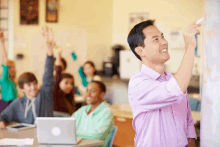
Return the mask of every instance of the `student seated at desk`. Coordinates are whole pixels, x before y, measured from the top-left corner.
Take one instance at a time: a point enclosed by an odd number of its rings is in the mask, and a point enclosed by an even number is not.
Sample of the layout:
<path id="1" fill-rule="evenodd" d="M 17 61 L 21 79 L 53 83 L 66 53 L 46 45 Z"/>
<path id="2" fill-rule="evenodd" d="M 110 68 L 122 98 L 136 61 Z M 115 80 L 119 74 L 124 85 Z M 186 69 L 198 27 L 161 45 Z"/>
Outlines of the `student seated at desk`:
<path id="1" fill-rule="evenodd" d="M 102 81 L 101 77 L 98 74 L 97 76 L 95 65 L 92 61 L 87 61 L 83 64 L 84 65 L 80 67 L 79 65 L 79 61 L 77 60 L 77 56 L 75 52 L 75 50 L 74 52 L 73 50 L 71 54 L 75 64 L 74 65 L 74 69 L 75 67 L 77 71 L 78 69 L 79 76 L 80 74 L 81 82 L 79 86 L 79 91 L 78 89 L 77 94 L 82 95 L 83 95 L 84 99 L 86 99 L 86 91 L 87 85 L 90 83 L 88 82 L 95 81 Z"/>
<path id="2" fill-rule="evenodd" d="M 38 82 L 34 74 L 29 72 L 26 72 L 21 75 L 18 80 L 18 84 L 25 96 L 15 99 L 0 115 L 0 128 L 5 128 L 7 123 L 14 122 L 32 124 L 36 123 L 35 122 L 35 118 L 38 117 L 53 117 L 53 110 L 52 91 L 54 82 L 53 81 L 53 68 L 54 64 L 53 53 L 53 46 L 48 46 L 47 53 L 45 68 L 43 79 L 43 84 L 41 89 L 39 91 L 38 86 Z"/>
<path id="3" fill-rule="evenodd" d="M 55 111 L 63 112 L 67 112 L 70 114 L 72 114 L 76 109 L 76 105 L 74 97 L 75 89 L 74 83 L 74 79 L 72 75 L 68 73 L 63 73 L 62 75 L 62 67 L 61 49 L 57 47 L 54 51 L 54 54 L 56 58 L 55 63 L 55 74 L 54 78 L 53 97 L 53 106 Z"/>
<path id="4" fill-rule="evenodd" d="M 114 126 L 113 113 L 111 112 L 109 104 L 103 100 L 104 97 L 106 92 L 106 88 L 104 84 L 102 82 L 98 81 L 93 81 L 88 84 L 87 91 L 87 97 L 86 102 L 88 105 L 82 107 L 72 115 L 76 120 L 76 129 L 77 137 L 81 138 L 92 139 L 104 140 L 105 142 L 106 147 L 111 137 L 111 132 Z"/>
<path id="5" fill-rule="evenodd" d="M 6 101 L 8 104 L 13 101 L 13 100 L 17 98 L 17 88 L 15 80 L 16 76 L 16 73 L 15 62 L 11 60 L 8 60 L 7 52 L 5 48 L 4 41 L 4 35 L 3 31 L 0 31 L 0 46 L 2 54 L 2 66 L 3 70 L 2 75 L 0 80 L 1 92 L 2 96 L 2 100 Z"/>

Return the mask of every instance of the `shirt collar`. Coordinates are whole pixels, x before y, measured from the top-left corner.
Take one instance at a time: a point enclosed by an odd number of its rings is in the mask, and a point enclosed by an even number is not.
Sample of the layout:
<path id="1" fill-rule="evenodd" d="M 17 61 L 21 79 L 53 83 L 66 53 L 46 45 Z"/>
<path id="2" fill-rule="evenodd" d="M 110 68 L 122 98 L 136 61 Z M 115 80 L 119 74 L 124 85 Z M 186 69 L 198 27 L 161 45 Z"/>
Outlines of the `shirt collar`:
<path id="1" fill-rule="evenodd" d="M 102 110 L 106 108 L 106 105 L 108 105 L 105 101 L 101 101 L 103 102 L 99 104 L 99 106 L 90 114 L 94 114 L 97 113 Z M 86 114 L 87 114 L 91 107 L 91 105 L 88 105 L 86 109 Z"/>
<path id="2" fill-rule="evenodd" d="M 143 64 L 142 65 L 141 72 L 142 72 L 149 77 L 156 80 L 157 79 L 161 76 L 163 76 L 161 74 L 154 70 Z M 164 71 L 166 76 L 167 76 L 168 79 L 173 75 L 170 73 L 165 69 Z"/>

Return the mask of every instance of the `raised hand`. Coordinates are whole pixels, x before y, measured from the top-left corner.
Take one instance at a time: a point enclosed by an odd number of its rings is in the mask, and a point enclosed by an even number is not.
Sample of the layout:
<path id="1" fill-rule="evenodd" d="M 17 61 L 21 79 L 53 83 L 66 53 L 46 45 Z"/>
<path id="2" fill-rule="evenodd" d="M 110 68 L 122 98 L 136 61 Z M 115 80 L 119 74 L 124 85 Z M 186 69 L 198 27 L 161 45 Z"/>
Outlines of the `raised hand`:
<path id="1" fill-rule="evenodd" d="M 51 27 L 50 29 L 48 26 L 46 26 L 42 28 L 42 34 L 44 37 L 47 44 L 48 50 L 48 55 L 51 56 L 53 55 L 53 49 L 55 46 L 54 35 Z"/>
<path id="2" fill-rule="evenodd" d="M 55 58 L 59 59 L 60 58 L 61 58 L 62 49 L 59 47 L 55 45 L 54 50 L 54 54 Z"/>
<path id="3" fill-rule="evenodd" d="M 2 51 L 2 64 L 6 65 L 8 60 L 7 52 L 5 48 L 4 41 L 4 32 L 2 31 L 0 31 L 0 48 Z"/>
<path id="4" fill-rule="evenodd" d="M 195 34 L 196 34 L 200 35 L 200 31 L 196 28 L 201 26 L 201 24 L 196 24 L 196 22 L 194 22 L 190 24 L 185 30 L 183 34 L 184 40 L 185 40 L 186 48 L 188 49 L 189 47 L 195 49 L 197 44 L 196 41 Z"/>

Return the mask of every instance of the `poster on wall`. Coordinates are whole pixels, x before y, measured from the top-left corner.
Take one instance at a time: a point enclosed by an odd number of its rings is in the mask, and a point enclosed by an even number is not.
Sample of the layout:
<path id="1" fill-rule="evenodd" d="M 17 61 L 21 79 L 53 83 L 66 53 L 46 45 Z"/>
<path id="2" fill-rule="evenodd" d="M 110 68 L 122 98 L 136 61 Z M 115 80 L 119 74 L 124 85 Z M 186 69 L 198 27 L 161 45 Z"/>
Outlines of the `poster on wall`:
<path id="1" fill-rule="evenodd" d="M 58 22 L 58 9 L 59 3 L 58 5 L 58 0 L 46 0 L 46 22 Z"/>
<path id="2" fill-rule="evenodd" d="M 38 5 L 39 1 L 38 3 L 39 0 L 20 0 L 20 24 L 23 25 L 33 25 L 38 24 L 39 14 L 38 6 L 40 5 Z"/>
<path id="3" fill-rule="evenodd" d="M 129 16 L 129 31 L 137 24 L 143 21 L 147 21 L 145 20 L 149 19 L 149 14 L 147 13 L 130 13 Z"/>

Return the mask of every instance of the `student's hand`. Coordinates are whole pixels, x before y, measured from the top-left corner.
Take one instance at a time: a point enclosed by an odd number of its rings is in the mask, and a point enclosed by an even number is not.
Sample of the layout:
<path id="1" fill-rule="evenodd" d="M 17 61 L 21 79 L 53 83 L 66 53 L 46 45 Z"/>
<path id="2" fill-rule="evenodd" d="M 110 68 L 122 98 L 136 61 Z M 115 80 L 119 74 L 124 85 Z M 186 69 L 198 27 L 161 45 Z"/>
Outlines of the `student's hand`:
<path id="1" fill-rule="evenodd" d="M 186 48 L 189 49 L 187 48 L 191 48 L 195 49 L 197 44 L 196 40 L 195 35 L 196 34 L 200 35 L 200 31 L 196 28 L 201 26 L 201 24 L 196 24 L 196 22 L 194 22 L 190 24 L 185 30 L 183 34 L 184 40 L 185 40 Z"/>
<path id="2" fill-rule="evenodd" d="M 44 37 L 47 44 L 48 50 L 48 55 L 51 56 L 53 55 L 53 48 L 54 48 L 56 44 L 55 44 L 53 32 L 51 27 L 50 29 L 48 26 L 46 26 L 42 28 L 42 34 Z"/>
<path id="3" fill-rule="evenodd" d="M 0 123 L 0 129 L 6 129 L 6 125 L 2 120 Z"/>
<path id="4" fill-rule="evenodd" d="M 0 39 L 1 43 L 4 43 L 4 32 L 2 31 L 0 31 Z"/>
<path id="5" fill-rule="evenodd" d="M 55 48 L 54 46 L 54 54 L 55 58 L 58 58 L 56 59 L 61 58 L 62 50 L 60 47 L 56 46 Z"/>

